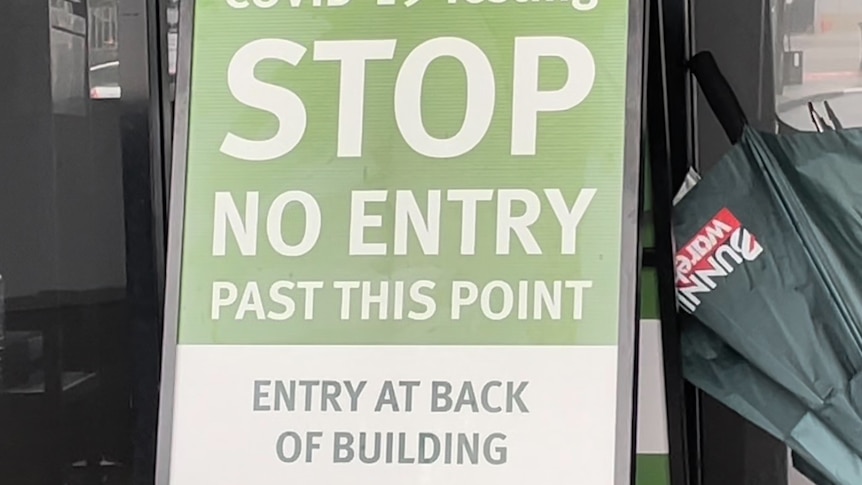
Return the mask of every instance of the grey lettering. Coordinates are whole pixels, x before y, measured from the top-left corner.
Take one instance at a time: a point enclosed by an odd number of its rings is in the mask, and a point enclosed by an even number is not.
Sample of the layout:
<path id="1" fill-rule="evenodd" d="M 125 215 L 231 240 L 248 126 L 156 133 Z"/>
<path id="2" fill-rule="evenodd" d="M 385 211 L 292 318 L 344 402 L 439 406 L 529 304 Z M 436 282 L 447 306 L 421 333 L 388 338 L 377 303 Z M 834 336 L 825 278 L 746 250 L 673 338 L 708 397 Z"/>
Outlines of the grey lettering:
<path id="1" fill-rule="evenodd" d="M 289 392 L 283 381 L 275 381 L 276 393 L 275 411 L 281 410 L 283 403 L 288 411 L 295 411 L 295 406 L 296 384 L 292 379 L 289 383 Z"/>
<path id="2" fill-rule="evenodd" d="M 372 434 L 374 435 L 373 455 L 369 456 L 367 455 L 368 441 L 368 437 L 366 432 L 360 432 L 359 445 L 359 453 L 360 459 L 363 463 L 370 464 L 375 463 L 379 461 L 381 450 L 381 433 L 377 432 Z"/>
<path id="3" fill-rule="evenodd" d="M 313 396 L 312 393 L 312 389 L 316 386 L 321 385 L 319 380 L 310 381 L 302 380 L 298 382 L 300 386 L 304 387 L 305 399 L 305 411 L 312 411 L 312 400 Z"/>
<path id="4" fill-rule="evenodd" d="M 432 381 L 432 412 L 446 412 L 450 410 L 453 403 L 450 395 L 452 391 L 452 384 L 446 381 Z"/>
<path id="5" fill-rule="evenodd" d="M 474 432 L 472 435 L 472 441 L 469 441 L 468 435 L 464 434 L 458 434 L 458 455 L 457 459 L 459 464 L 464 463 L 464 456 L 466 454 L 471 464 L 478 464 L 479 434 Z"/>
<path id="6" fill-rule="evenodd" d="M 301 453 L 301 438 L 297 433 L 290 431 L 281 434 L 278 439 L 277 442 L 276 450 L 279 460 L 285 463 L 293 463 L 298 459 Z M 285 442 L 289 439 L 293 441 L 293 452 L 289 455 L 285 454 Z"/>
<path id="7" fill-rule="evenodd" d="M 424 433 L 419 433 L 418 459 L 418 463 L 423 464 L 429 464 L 434 462 L 438 459 L 440 452 L 440 441 L 438 437 L 431 433 Z M 431 451 L 430 455 L 426 454 L 429 449 L 427 443 L 429 440 L 431 444 Z"/>
<path id="8" fill-rule="evenodd" d="M 507 435 L 500 433 L 493 433 L 487 437 L 484 443 L 484 456 L 486 461 L 491 464 L 496 465 L 506 464 L 507 460 L 507 449 L 504 445 L 493 446 L 495 440 L 505 441 Z"/>
<path id="9" fill-rule="evenodd" d="M 529 383 L 528 381 L 523 381 L 518 385 L 517 389 L 513 389 L 515 384 L 511 381 L 507 383 L 507 412 L 513 412 L 513 404 L 517 406 L 522 413 L 529 413 L 529 411 L 521 398 L 521 394 L 526 388 Z"/>
<path id="10" fill-rule="evenodd" d="M 337 400 L 341 393 L 341 384 L 337 381 L 332 381 L 326 380 L 322 382 L 322 388 L 321 411 L 327 411 L 330 405 L 334 411 L 340 411 L 342 410 Z"/>
<path id="11" fill-rule="evenodd" d="M 358 407 L 358 403 L 359 397 L 364 389 L 366 385 L 367 381 L 360 381 L 354 389 L 353 383 L 350 381 L 344 381 L 344 385 L 349 396 L 351 401 L 351 411 L 353 412 L 357 411 Z"/>
<path id="12" fill-rule="evenodd" d="M 307 432 L 306 462 L 311 464 L 313 457 L 313 451 L 320 448 L 319 439 L 323 437 L 323 433 L 318 431 Z"/>
<path id="13" fill-rule="evenodd" d="M 406 455 L 406 433 L 401 431 L 398 435 L 398 439 L 399 445 L 398 444 L 399 451 L 398 464 L 411 464 L 415 462 L 415 458 L 410 457 Z"/>
<path id="14" fill-rule="evenodd" d="M 335 432 L 334 434 L 333 463 L 348 463 L 352 461 L 354 457 L 354 453 L 352 446 L 354 439 L 353 435 L 348 432 Z"/>
<path id="15" fill-rule="evenodd" d="M 269 411 L 270 407 L 262 403 L 262 400 L 268 397 L 269 393 L 264 391 L 262 387 L 271 385 L 271 381 L 267 380 L 254 380 L 253 411 Z"/>
<path id="16" fill-rule="evenodd" d="M 445 433 L 444 438 L 444 464 L 452 464 L 453 446 L 453 441 L 452 437 L 453 437 L 452 433 Z"/>
<path id="17" fill-rule="evenodd" d="M 393 433 L 389 432 L 386 435 L 386 463 L 393 464 L 394 456 L 393 458 L 394 442 L 394 437 Z"/>
<path id="18" fill-rule="evenodd" d="M 471 382 L 467 381 L 462 384 L 462 387 L 457 402 L 455 405 L 454 412 L 460 412 L 463 406 L 469 406 L 474 413 L 477 413 L 479 410 L 472 384 Z"/>
<path id="19" fill-rule="evenodd" d="M 420 381 L 399 381 L 399 386 L 404 387 L 405 389 L 405 412 L 412 412 L 413 392 L 413 388 L 420 386 Z"/>
<path id="20" fill-rule="evenodd" d="M 491 413 L 498 413 L 502 411 L 502 408 L 498 406 L 492 406 L 488 397 L 490 390 L 496 387 L 502 387 L 502 383 L 499 381 L 490 381 L 483 386 L 481 393 L 481 397 L 482 407 L 487 411 Z"/>
<path id="21" fill-rule="evenodd" d="M 392 411 L 397 412 L 399 411 L 398 403 L 392 381 L 385 381 L 380 393 L 377 403 L 375 407 L 375 412 L 381 412 L 383 405 L 389 405 Z"/>

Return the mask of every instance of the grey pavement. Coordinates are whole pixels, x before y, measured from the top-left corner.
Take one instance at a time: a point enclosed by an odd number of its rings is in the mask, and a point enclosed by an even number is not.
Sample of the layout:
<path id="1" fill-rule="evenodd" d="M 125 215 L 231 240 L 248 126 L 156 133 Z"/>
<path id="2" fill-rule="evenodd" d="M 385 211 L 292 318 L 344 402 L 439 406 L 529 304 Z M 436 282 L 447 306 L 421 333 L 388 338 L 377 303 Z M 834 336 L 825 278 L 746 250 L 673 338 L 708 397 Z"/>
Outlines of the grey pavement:
<path id="1" fill-rule="evenodd" d="M 784 47 L 790 50 L 801 50 L 803 54 L 803 75 L 804 79 L 802 84 L 785 86 L 777 101 L 780 105 L 789 101 L 800 100 L 826 93 L 849 93 L 845 95 L 837 94 L 831 99 L 830 103 L 846 126 L 862 126 L 862 95 L 854 92 L 862 88 L 862 30 L 855 31 L 847 29 L 825 33 L 797 34 L 785 40 Z M 804 129 L 810 129 L 812 125 L 805 106 L 778 112 L 782 120 L 793 126 Z M 822 105 L 818 105 L 821 114 L 825 115 Z M 781 49 L 779 45 L 776 54 L 780 54 Z"/>

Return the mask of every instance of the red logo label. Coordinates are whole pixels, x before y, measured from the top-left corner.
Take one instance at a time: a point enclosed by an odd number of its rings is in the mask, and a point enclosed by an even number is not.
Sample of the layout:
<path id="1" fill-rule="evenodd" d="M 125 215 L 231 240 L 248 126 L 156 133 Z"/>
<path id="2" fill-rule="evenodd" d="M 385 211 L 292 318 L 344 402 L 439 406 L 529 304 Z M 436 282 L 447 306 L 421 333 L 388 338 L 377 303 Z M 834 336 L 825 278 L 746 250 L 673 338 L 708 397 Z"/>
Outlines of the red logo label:
<path id="1" fill-rule="evenodd" d="M 764 248 L 759 244 L 754 235 L 742 226 L 738 219 L 727 209 L 723 209 L 708 223 L 685 245 L 676 253 L 676 283 L 678 300 L 683 307 L 690 312 L 695 311 L 701 302 L 698 294 L 711 292 L 717 287 L 722 278 L 726 277 L 745 262 L 757 260 Z"/>

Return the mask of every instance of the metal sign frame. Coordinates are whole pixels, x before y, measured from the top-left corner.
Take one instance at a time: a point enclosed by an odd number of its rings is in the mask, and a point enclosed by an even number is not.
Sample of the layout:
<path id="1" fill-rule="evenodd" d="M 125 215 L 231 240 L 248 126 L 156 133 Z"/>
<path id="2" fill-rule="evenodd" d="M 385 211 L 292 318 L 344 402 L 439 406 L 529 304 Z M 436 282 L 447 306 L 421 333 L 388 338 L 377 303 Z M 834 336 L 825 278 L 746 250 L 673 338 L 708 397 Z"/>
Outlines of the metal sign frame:
<path id="1" fill-rule="evenodd" d="M 621 266 L 619 292 L 617 397 L 615 483 L 595 485 L 633 485 L 635 480 L 637 378 L 639 310 L 640 306 L 639 290 L 641 266 L 640 233 L 642 151 L 641 144 L 645 75 L 644 69 L 646 20 L 644 4 L 635 0 L 629 0 L 628 61 L 626 80 L 621 232 Z M 181 303 L 180 292 L 185 212 L 185 201 L 193 51 L 195 0 L 181 0 L 177 60 L 176 94 L 171 171 L 168 241 L 162 367 L 155 485 L 169 485 L 172 448 L 179 310 Z M 577 477 L 572 477 L 572 484 L 577 483 Z"/>

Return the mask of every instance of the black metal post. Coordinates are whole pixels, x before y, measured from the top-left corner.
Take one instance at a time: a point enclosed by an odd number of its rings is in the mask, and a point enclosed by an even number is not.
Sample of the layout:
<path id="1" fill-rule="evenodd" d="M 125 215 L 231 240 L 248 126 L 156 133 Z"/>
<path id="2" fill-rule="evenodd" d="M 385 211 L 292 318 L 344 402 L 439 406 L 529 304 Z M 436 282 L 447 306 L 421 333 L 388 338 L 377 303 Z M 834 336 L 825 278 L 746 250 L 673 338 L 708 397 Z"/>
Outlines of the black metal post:
<path id="1" fill-rule="evenodd" d="M 132 403 L 135 414 L 133 437 L 134 444 L 133 483 L 137 485 L 152 484 L 154 479 L 161 351 L 164 279 L 166 246 L 165 233 L 166 220 L 163 170 L 166 153 L 163 126 L 165 105 L 163 63 L 165 52 L 159 0 L 119 0 L 119 22 L 120 78 L 122 89 L 122 109 L 121 126 L 126 227 L 126 259 L 127 291 L 131 329 L 130 338 L 134 341 Z"/>
<path id="2" fill-rule="evenodd" d="M 664 360 L 671 485 L 701 485 L 701 473 L 699 453 L 699 426 L 697 393 L 683 378 L 679 323 L 677 316 L 673 259 L 674 245 L 671 228 L 673 198 L 694 161 L 692 83 L 686 65 L 690 52 L 690 19 L 687 0 L 653 0 L 650 10 L 647 97 L 649 154 L 653 189 L 653 211 L 656 249 L 650 259 L 656 268 L 658 277 Z"/>
<path id="3" fill-rule="evenodd" d="M 659 284 L 663 285 L 667 278 L 666 267 L 673 262 L 668 261 L 671 247 L 669 219 L 670 201 L 668 195 L 672 190 L 670 162 L 670 141 L 668 132 L 664 59 L 664 38 L 663 34 L 661 0 L 653 0 L 649 15 L 649 52 L 647 62 L 647 128 L 649 160 L 653 191 L 653 210 L 656 250 L 650 262 L 656 266 L 659 276 Z M 671 485 L 690 485 L 687 453 L 686 415 L 681 368 L 681 355 L 679 349 L 679 339 L 674 337 L 676 330 L 676 309 L 666 303 L 661 295 L 666 292 L 660 290 L 660 314 L 663 341 L 669 451 Z"/>

